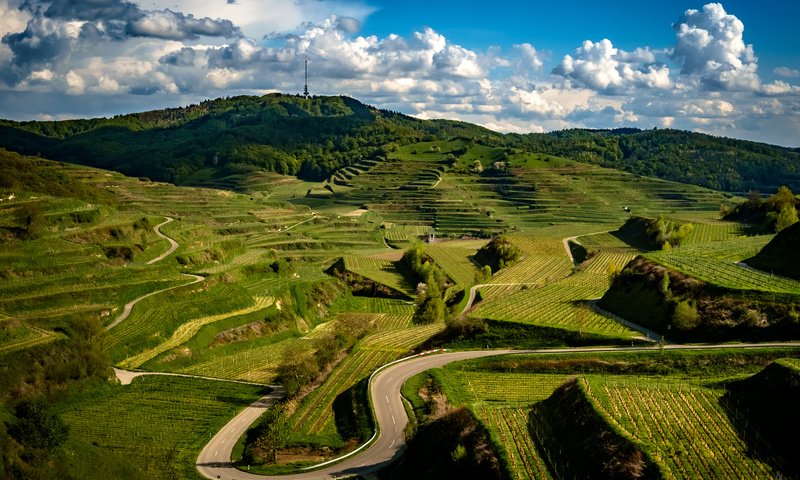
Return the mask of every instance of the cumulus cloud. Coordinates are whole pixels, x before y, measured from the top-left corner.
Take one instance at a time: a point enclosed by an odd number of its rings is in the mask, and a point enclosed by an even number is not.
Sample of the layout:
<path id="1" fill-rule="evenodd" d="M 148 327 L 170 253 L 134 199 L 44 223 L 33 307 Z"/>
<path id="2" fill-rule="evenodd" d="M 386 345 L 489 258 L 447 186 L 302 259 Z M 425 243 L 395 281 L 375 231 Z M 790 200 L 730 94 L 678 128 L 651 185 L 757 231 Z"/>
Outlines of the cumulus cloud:
<path id="1" fill-rule="evenodd" d="M 800 78 L 800 70 L 796 69 L 792 69 L 787 67 L 776 67 L 773 71 L 776 75 L 787 78 Z"/>
<path id="2" fill-rule="evenodd" d="M 671 87 L 670 73 L 669 66 L 655 63 L 655 55 L 648 49 L 638 49 L 633 52 L 628 52 L 615 48 L 610 40 L 604 39 L 595 43 L 587 39 L 580 48 L 576 49 L 575 56 L 566 55 L 560 64 L 552 72 L 573 80 L 586 87 L 609 92 L 626 90 L 633 87 L 657 88 L 662 89 Z"/>
<path id="3" fill-rule="evenodd" d="M 145 12 L 142 16 L 128 23 L 126 32 L 133 36 L 151 37 L 176 40 L 194 39 L 200 36 L 233 37 L 239 35 L 238 28 L 229 20 L 205 18 L 198 19 L 193 16 L 174 12 L 166 8 L 165 10 Z"/>
<path id="4" fill-rule="evenodd" d="M 99 43 L 121 41 L 131 37 L 142 37 L 166 40 L 180 40 L 195 39 L 201 36 L 230 38 L 239 35 L 238 29 L 228 20 L 206 18 L 196 18 L 192 15 L 165 10 L 149 11 L 140 9 L 135 3 L 118 0 L 95 0 L 89 1 L 67 0 L 28 0 L 12 7 L 4 7 L 11 18 L 3 27 L 10 28 L 2 37 L 2 43 L 7 49 L 6 57 L 9 64 L 2 76 L 5 82 L 13 86 L 41 67 L 49 67 L 69 57 L 73 52 L 77 53 L 97 47 Z M 23 31 L 8 23 L 23 16 L 29 17 Z"/>
<path id="5" fill-rule="evenodd" d="M 16 115 L 50 114 L 54 117 L 114 113 L 196 102 L 205 98 L 241 93 L 300 92 L 303 86 L 303 59 L 308 56 L 312 94 L 348 94 L 369 103 L 421 117 L 461 119 L 502 131 L 525 132 L 577 127 L 597 128 L 623 126 L 687 128 L 733 136 L 752 129 L 777 136 L 800 131 L 800 88 L 789 83 L 800 74 L 787 66 L 773 70 L 780 80 L 762 84 L 752 46 L 744 45 L 742 23 L 716 4 L 685 12 L 674 26 L 675 46 L 642 46 L 626 51 L 615 46 L 611 40 L 587 41 L 553 65 L 551 54 L 528 43 L 479 50 L 464 47 L 433 28 L 422 28 L 408 35 L 391 34 L 381 37 L 361 33 L 363 22 L 371 9 L 360 0 L 241 0 L 222 2 L 198 2 L 194 0 L 151 0 L 146 4 L 122 0 L 0 0 L 0 77 L 8 86 L 0 92 L 0 110 Z"/>
<path id="6" fill-rule="evenodd" d="M 749 90 L 754 91 L 760 89 L 760 81 L 757 71 L 757 59 L 752 45 L 746 45 L 743 40 L 744 24 L 735 16 L 727 13 L 720 3 L 708 3 L 701 11 L 693 9 L 687 10 L 677 23 L 673 25 L 676 35 L 676 43 L 671 57 L 681 64 L 681 73 L 699 82 L 702 87 L 712 90 Z"/>

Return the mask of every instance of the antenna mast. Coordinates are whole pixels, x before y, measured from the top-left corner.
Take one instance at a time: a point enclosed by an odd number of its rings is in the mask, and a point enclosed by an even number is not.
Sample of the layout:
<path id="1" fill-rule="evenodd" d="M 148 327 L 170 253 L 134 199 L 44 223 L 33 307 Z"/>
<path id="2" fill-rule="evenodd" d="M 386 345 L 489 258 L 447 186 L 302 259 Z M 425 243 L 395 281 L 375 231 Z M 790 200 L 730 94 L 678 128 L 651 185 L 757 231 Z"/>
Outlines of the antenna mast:
<path id="1" fill-rule="evenodd" d="M 305 81 L 304 90 L 303 94 L 305 98 L 309 98 L 308 83 L 308 59 L 306 54 L 304 62 L 305 70 Z"/>

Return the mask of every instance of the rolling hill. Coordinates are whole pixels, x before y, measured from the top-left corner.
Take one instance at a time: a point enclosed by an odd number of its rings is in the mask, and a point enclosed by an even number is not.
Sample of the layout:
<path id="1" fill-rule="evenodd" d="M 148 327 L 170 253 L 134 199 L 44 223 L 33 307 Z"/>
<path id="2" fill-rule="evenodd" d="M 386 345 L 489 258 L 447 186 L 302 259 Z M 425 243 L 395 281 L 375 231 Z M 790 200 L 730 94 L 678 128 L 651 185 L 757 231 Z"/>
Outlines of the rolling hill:
<path id="1" fill-rule="evenodd" d="M 205 101 L 197 105 L 105 118 L 51 122 L 22 122 L 0 121 L 0 146 L 10 150 L 68 162 L 116 170 L 132 176 L 143 176 L 177 184 L 194 185 L 234 174 L 265 170 L 317 181 L 328 177 L 336 171 L 365 161 L 385 159 L 400 147 L 411 144 L 460 138 L 486 146 L 504 149 L 507 156 L 521 150 L 553 155 L 605 167 L 726 191 L 740 192 L 756 189 L 771 191 L 782 184 L 800 190 L 800 152 L 782 147 L 674 130 L 568 130 L 544 134 L 502 135 L 479 126 L 446 120 L 420 120 L 398 113 L 374 108 L 348 97 L 305 97 L 272 94 L 261 97 L 242 96 Z M 454 157 L 463 158 L 467 151 L 455 151 Z"/>

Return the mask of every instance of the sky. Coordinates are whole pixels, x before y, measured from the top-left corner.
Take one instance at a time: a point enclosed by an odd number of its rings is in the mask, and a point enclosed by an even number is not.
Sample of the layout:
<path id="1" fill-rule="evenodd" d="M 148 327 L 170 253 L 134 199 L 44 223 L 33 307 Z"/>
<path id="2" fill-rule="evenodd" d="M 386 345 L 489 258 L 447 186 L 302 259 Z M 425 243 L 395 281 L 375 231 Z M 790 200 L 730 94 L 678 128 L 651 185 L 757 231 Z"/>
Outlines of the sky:
<path id="1" fill-rule="evenodd" d="M 676 128 L 795 147 L 800 146 L 800 33 L 795 24 L 800 15 L 800 2 L 736 0 L 712 3 L 679 0 L 592 2 L 487 1 L 287 0 L 0 0 L 0 118 L 34 120 L 106 116 L 196 103 L 206 99 L 245 94 L 300 93 L 303 89 L 303 59 L 308 57 L 311 94 L 352 96 L 366 103 L 425 119 L 442 118 L 463 120 L 504 132 L 541 132 L 571 128 Z"/>

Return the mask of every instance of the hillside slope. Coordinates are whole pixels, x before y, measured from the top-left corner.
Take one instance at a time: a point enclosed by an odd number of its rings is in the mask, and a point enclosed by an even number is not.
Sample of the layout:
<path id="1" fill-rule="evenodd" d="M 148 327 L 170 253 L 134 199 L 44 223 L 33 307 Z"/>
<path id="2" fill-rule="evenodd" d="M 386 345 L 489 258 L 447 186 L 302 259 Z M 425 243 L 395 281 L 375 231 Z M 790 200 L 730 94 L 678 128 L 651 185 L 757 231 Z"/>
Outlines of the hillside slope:
<path id="1" fill-rule="evenodd" d="M 800 222 L 786 228 L 780 232 L 755 256 L 744 261 L 747 265 L 760 270 L 796 279 L 800 279 L 800 251 L 797 247 L 800 243 Z"/>

